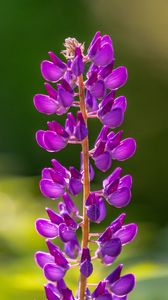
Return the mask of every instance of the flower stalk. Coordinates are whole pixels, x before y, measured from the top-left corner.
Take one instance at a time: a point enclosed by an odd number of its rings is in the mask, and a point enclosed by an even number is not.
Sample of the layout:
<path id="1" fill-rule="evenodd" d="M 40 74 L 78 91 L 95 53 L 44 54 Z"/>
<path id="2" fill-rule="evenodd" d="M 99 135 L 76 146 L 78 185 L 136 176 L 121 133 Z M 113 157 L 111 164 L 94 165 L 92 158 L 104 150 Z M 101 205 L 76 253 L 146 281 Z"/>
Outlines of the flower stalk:
<path id="1" fill-rule="evenodd" d="M 83 216 L 82 237 L 82 243 L 81 248 L 86 248 L 88 247 L 89 235 L 89 220 L 86 213 L 86 207 L 85 203 L 87 198 L 88 198 L 90 191 L 90 185 L 89 164 L 89 144 L 88 137 L 87 137 L 83 140 L 82 145 L 82 150 L 83 170 Z M 85 90 L 83 81 L 83 77 L 81 74 L 78 78 L 79 93 L 80 105 L 80 109 L 82 113 L 86 126 L 87 128 L 87 117 L 85 101 Z M 80 300 L 84 300 L 87 283 L 87 278 L 82 274 L 80 275 L 79 284 L 79 298 Z"/>

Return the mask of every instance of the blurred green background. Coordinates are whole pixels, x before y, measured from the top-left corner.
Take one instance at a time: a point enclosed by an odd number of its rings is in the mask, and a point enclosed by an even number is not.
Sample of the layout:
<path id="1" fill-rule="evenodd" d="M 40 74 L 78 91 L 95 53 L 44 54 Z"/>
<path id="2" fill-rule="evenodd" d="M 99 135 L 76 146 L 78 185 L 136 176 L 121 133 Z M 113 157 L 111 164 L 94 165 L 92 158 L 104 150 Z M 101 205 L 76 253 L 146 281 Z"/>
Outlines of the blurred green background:
<path id="1" fill-rule="evenodd" d="M 34 252 L 38 249 L 45 249 L 44 240 L 37 235 L 34 229 L 34 219 L 44 216 L 44 206 L 56 207 L 56 203 L 45 199 L 40 194 L 38 188 L 39 175 L 42 168 L 50 165 L 50 160 L 53 156 L 39 148 L 36 144 L 34 136 L 37 128 L 44 128 L 48 117 L 39 114 L 33 106 L 32 99 L 34 94 L 44 92 L 43 83 L 39 67 L 40 61 L 47 58 L 47 51 L 52 50 L 58 53 L 63 49 L 63 42 L 66 37 L 75 37 L 81 41 L 85 41 L 87 47 L 94 34 L 98 30 L 111 35 L 114 44 L 116 61 L 115 66 L 126 65 L 129 72 L 129 80 L 125 87 L 118 92 L 127 96 L 128 102 L 128 107 L 124 124 L 125 136 L 134 136 L 137 141 L 137 152 L 134 158 L 121 164 L 125 172 L 132 174 L 134 179 L 132 203 L 126 210 L 128 214 L 127 221 L 137 222 L 139 226 L 139 234 L 134 243 L 124 248 L 123 254 L 116 260 L 125 264 L 124 272 L 130 271 L 136 273 L 137 279 L 137 288 L 130 296 L 130 300 L 168 300 L 168 220 L 167 216 L 168 206 L 167 174 L 168 132 L 168 102 L 167 98 L 168 92 L 168 1 L 144 0 L 139 1 L 129 0 L 75 0 L 71 1 L 7 0 L 1 1 L 0 18 L 0 29 L 1 41 L 0 52 L 1 62 L 0 69 L 1 110 L 0 125 L 1 130 L 0 147 L 0 218 L 1 222 L 0 231 L 1 270 L 0 274 L 1 288 L 1 300 L 40 300 L 44 299 L 42 286 L 45 281 L 41 271 L 35 265 L 33 259 Z M 66 166 L 73 165 L 78 166 L 79 162 L 77 158 L 79 147 L 71 146 L 54 156 Z M 95 282 L 110 272 L 111 266 L 104 270 L 103 266 L 96 264 L 96 271 L 90 280 Z M 90 128 L 90 141 L 92 145 L 101 127 L 98 121 L 92 121 Z M 73 271 L 68 275 L 71 287 L 74 288 L 77 281 L 77 273 Z M 110 223 L 112 212 L 115 216 L 123 210 L 113 210 L 109 207 L 108 218 L 105 223 Z M 97 176 L 94 182 L 95 187 L 101 184 L 102 175 L 97 172 Z M 93 230 L 101 230 L 95 226 Z"/>

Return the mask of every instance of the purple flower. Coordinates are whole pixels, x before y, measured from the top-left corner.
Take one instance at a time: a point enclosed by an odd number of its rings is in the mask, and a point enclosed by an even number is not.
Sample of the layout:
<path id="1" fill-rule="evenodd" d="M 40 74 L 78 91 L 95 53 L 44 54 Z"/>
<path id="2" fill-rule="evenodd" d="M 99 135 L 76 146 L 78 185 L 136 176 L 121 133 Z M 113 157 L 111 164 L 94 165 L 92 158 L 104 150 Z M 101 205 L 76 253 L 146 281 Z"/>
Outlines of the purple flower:
<path id="1" fill-rule="evenodd" d="M 109 134 L 108 132 L 109 130 L 107 126 L 104 126 L 101 131 L 95 143 L 94 147 L 90 152 L 91 157 L 94 161 L 97 168 L 104 172 L 108 170 L 111 166 L 112 164 L 112 160 L 124 161 L 125 160 L 133 156 L 135 152 L 136 148 L 136 143 L 134 139 L 132 138 L 127 138 L 121 141 L 123 132 L 119 131 L 116 135 L 112 130 Z"/>
<path id="2" fill-rule="evenodd" d="M 92 299 L 97 300 L 113 300 L 111 293 L 107 290 L 106 285 L 106 281 L 100 281 L 98 285 L 94 291 L 91 296 L 92 296 Z"/>
<path id="3" fill-rule="evenodd" d="M 62 78 L 65 72 L 67 67 L 66 64 L 61 61 L 53 52 L 49 52 L 49 54 L 51 61 L 48 61 L 46 60 L 41 63 L 41 72 L 44 79 L 48 81 L 55 82 L 56 82 Z"/>
<path id="4" fill-rule="evenodd" d="M 49 115 L 54 114 L 61 115 L 67 112 L 67 111 L 73 103 L 74 98 L 74 94 L 72 89 L 68 82 L 64 79 L 62 79 L 60 84 L 57 85 L 57 90 L 56 90 L 48 83 L 44 84 L 48 94 L 49 95 L 37 94 L 34 97 L 34 104 L 37 110 L 42 113 Z"/>
<path id="5" fill-rule="evenodd" d="M 89 219 L 93 222 L 99 223 L 103 221 L 106 216 L 106 207 L 103 198 L 95 193 L 90 193 L 89 196 L 86 201 L 87 215 Z"/>
<path id="6" fill-rule="evenodd" d="M 122 123 L 124 119 L 124 113 L 126 109 L 127 102 L 125 97 L 123 96 L 119 96 L 119 97 L 115 99 L 113 98 L 113 94 L 110 93 L 110 94 L 106 96 L 102 102 L 100 104 L 98 112 L 98 116 L 103 125 L 107 125 L 108 127 L 113 128 L 119 127 Z"/>
<path id="7" fill-rule="evenodd" d="M 49 280 L 54 282 L 57 281 L 61 280 L 65 275 L 66 271 L 69 269 L 69 265 L 66 259 L 60 249 L 55 245 L 48 240 L 46 241 L 50 254 L 45 252 L 36 252 L 35 257 L 36 263 L 43 269 L 45 277 Z"/>
<path id="8" fill-rule="evenodd" d="M 77 112 L 77 122 L 72 116 L 72 114 L 68 114 L 66 122 L 65 125 L 65 129 L 56 121 L 49 122 L 47 123 L 48 127 L 47 131 L 42 130 L 38 130 L 36 134 L 36 139 L 39 146 L 43 148 L 49 152 L 57 152 L 63 149 L 67 144 L 68 143 L 78 142 L 83 140 L 87 135 L 87 129 L 84 122 L 81 112 Z"/>
<path id="9" fill-rule="evenodd" d="M 128 77 L 127 70 L 124 66 L 120 66 L 112 71 L 104 80 L 105 85 L 107 89 L 114 90 L 116 90 L 121 87 L 126 83 Z"/>
<path id="10" fill-rule="evenodd" d="M 112 174 L 107 177 L 103 182 L 103 194 L 109 203 L 110 204 L 118 208 L 124 207 L 129 204 L 129 203 L 131 199 L 131 189 L 130 191 L 132 184 L 132 177 L 129 175 L 125 175 L 124 177 L 120 178 L 122 170 L 121 168 L 117 167 L 112 173 Z"/>
<path id="11" fill-rule="evenodd" d="M 68 142 L 69 136 L 65 129 L 57 122 L 56 121 L 52 121 L 47 123 L 48 127 L 48 130 L 46 131 L 42 130 L 38 130 L 36 134 L 36 139 L 39 146 L 50 152 L 57 152 L 64 148 L 67 144 Z"/>
<path id="12" fill-rule="evenodd" d="M 102 79 L 98 79 L 98 70 L 96 69 L 97 70 L 92 70 L 92 72 L 90 72 L 90 76 L 86 82 L 86 86 L 88 91 L 89 91 L 93 98 L 94 97 L 100 99 L 104 97 L 105 93 L 105 85 L 103 80 Z M 84 101 L 87 101 L 87 97 L 86 100 Z"/>
<path id="13" fill-rule="evenodd" d="M 74 203 L 70 196 L 66 193 L 64 193 L 63 198 L 65 205 L 66 209 L 69 214 L 73 219 L 78 217 L 79 213 L 79 211 L 77 207 Z"/>
<path id="14" fill-rule="evenodd" d="M 82 255 L 81 253 L 81 258 L 80 271 L 83 276 L 88 278 L 92 273 L 93 271 L 93 266 L 91 262 L 90 252 L 88 248 L 83 248 Z"/>
<path id="15" fill-rule="evenodd" d="M 51 162 L 52 164 L 52 168 L 44 168 L 42 172 L 42 178 L 40 182 L 40 189 L 43 195 L 54 200 L 59 198 L 59 197 L 63 196 L 67 188 L 72 195 L 76 195 L 81 192 L 82 186 L 81 180 L 82 176 L 79 171 L 74 168 L 75 167 L 70 167 L 69 171 L 64 167 L 56 160 L 53 159 Z"/>
<path id="16" fill-rule="evenodd" d="M 61 209 L 61 215 L 59 215 L 52 210 L 47 208 L 47 212 L 49 216 L 50 220 L 44 219 L 37 219 L 36 222 L 36 228 L 39 234 L 50 239 L 52 239 L 58 237 L 65 243 L 73 240 L 73 241 L 77 242 L 76 234 L 75 233 L 78 227 L 77 223 L 75 222 L 67 212 L 63 210 L 63 212 Z"/>
<path id="17" fill-rule="evenodd" d="M 84 65 L 81 51 L 80 47 L 76 47 L 75 52 L 75 57 L 72 64 L 71 69 L 72 67 L 72 72 L 76 75 L 74 76 L 78 76 L 81 75 L 84 71 Z"/>
<path id="18" fill-rule="evenodd" d="M 48 238 L 54 238 L 58 237 L 58 226 L 54 223 L 53 223 L 50 221 L 46 219 L 37 219 L 36 222 L 36 229 L 39 233 L 41 235 Z"/>
<path id="19" fill-rule="evenodd" d="M 96 252 L 97 256 L 101 259 L 102 263 L 109 265 L 115 260 L 117 256 L 121 253 L 122 247 L 124 245 L 131 242 L 135 237 L 137 233 L 137 225 L 132 223 L 132 224 L 123 225 L 125 214 L 121 214 L 118 218 L 111 223 L 99 238 L 98 241 L 99 247 L 97 251 Z"/>
<path id="20" fill-rule="evenodd" d="M 78 241 L 76 237 L 75 238 L 69 241 L 64 244 L 64 250 L 67 256 L 72 259 L 76 259 L 79 255 L 81 251 L 81 248 Z"/>
<path id="21" fill-rule="evenodd" d="M 123 265 L 119 265 L 114 271 L 107 276 L 105 280 L 99 282 L 99 283 L 94 291 L 91 295 L 93 300 L 125 300 L 127 299 L 127 295 L 134 289 L 135 283 L 135 276 L 132 274 L 128 274 L 120 277 Z"/>
<path id="22" fill-rule="evenodd" d="M 120 276 L 123 266 L 124 265 L 119 265 L 111 274 L 107 276 L 106 280 L 108 288 L 111 292 L 115 300 L 124 299 L 126 299 L 127 294 L 131 292 L 134 289 L 135 285 L 135 276 L 132 274 L 127 274 L 123 276 Z"/>
<path id="23" fill-rule="evenodd" d="M 61 296 L 61 295 L 58 289 L 55 284 L 51 283 L 46 283 L 48 284 L 44 285 L 46 297 L 48 300 L 59 300 Z"/>
<path id="24" fill-rule="evenodd" d="M 101 37 L 100 32 L 97 32 L 94 37 L 88 49 L 88 55 L 89 57 L 95 65 L 100 66 L 105 66 L 109 64 L 114 61 L 114 52 L 111 39 L 108 35 L 105 35 Z"/>
<path id="25" fill-rule="evenodd" d="M 96 97 L 92 95 L 90 91 L 88 89 L 86 92 L 85 100 L 87 112 L 89 113 L 94 112 L 92 113 L 97 112 L 98 108 L 98 105 Z"/>

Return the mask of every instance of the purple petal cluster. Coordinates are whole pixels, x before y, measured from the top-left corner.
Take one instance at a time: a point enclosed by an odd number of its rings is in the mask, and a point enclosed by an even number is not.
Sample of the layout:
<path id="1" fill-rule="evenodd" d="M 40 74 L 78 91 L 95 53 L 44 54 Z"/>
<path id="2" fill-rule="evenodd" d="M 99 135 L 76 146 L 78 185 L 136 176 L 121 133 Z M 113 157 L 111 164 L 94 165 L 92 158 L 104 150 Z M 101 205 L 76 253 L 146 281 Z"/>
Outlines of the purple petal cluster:
<path id="1" fill-rule="evenodd" d="M 133 156 L 135 152 L 136 148 L 136 143 L 134 139 L 130 138 L 122 139 L 123 132 L 121 129 L 119 132 L 115 133 L 113 131 L 109 132 L 109 128 L 108 126 L 104 126 L 101 131 L 95 142 L 94 147 L 90 152 L 91 157 L 94 161 L 97 168 L 103 172 L 105 172 L 112 166 L 112 162 L 113 160 L 122 161 L 126 160 Z"/>
<path id="2" fill-rule="evenodd" d="M 101 259 L 102 263 L 109 265 L 112 263 L 121 252 L 122 248 L 122 246 L 131 242 L 135 237 L 137 233 L 137 225 L 132 223 L 132 224 L 123 225 L 125 214 L 121 214 L 119 217 L 110 224 L 97 240 L 98 246 L 98 248 L 96 252 L 97 256 Z"/>
<path id="3" fill-rule="evenodd" d="M 87 233 L 87 238 L 82 232 L 82 240 L 80 245 L 77 232 L 80 227 L 84 231 L 85 222 L 101 223 L 106 217 L 108 204 L 118 209 L 127 206 L 131 200 L 132 177 L 128 174 L 123 175 L 121 166 L 111 170 L 111 174 L 104 179 L 99 190 L 91 191 L 90 182 L 94 179 L 95 171 L 89 160 L 93 161 L 96 168 L 105 173 L 113 166 L 113 161 L 124 161 L 132 157 L 136 150 L 136 141 L 131 137 L 123 137 L 123 130 L 118 129 L 123 123 L 127 106 L 126 96 L 115 94 L 126 83 L 128 76 L 126 66 L 113 67 L 115 59 L 113 45 L 110 36 L 97 32 L 91 42 L 85 54 L 83 45 L 73 38 L 66 38 L 65 43 L 65 48 L 62 52 L 67 61 L 62 60 L 53 53 L 49 51 L 49 59 L 41 62 L 41 73 L 46 82 L 44 83 L 46 94 L 35 94 L 34 99 L 35 108 L 41 113 L 48 115 L 54 115 L 54 120 L 47 122 L 47 129 L 37 130 L 36 139 L 39 146 L 49 152 L 57 152 L 63 149 L 69 144 L 79 144 L 83 147 L 80 156 L 80 165 L 79 170 L 72 166 L 68 168 L 64 166 L 55 159 L 51 159 L 51 167 L 43 168 L 40 183 L 40 189 L 43 196 L 57 201 L 58 206 L 56 211 L 50 208 L 46 208 L 47 217 L 36 219 L 36 231 L 45 239 L 48 252 L 37 251 L 35 255 L 35 261 L 42 270 L 47 281 L 44 287 L 47 300 L 82 300 L 86 299 L 101 300 L 126 300 L 128 295 L 133 289 L 135 285 L 135 278 L 133 274 L 121 275 L 123 265 L 120 265 L 102 281 L 97 284 L 95 290 L 90 290 L 86 279 L 94 272 L 92 260 L 97 258 L 105 265 L 111 265 L 121 252 L 124 245 L 133 241 L 137 233 L 137 226 L 134 222 L 124 225 L 125 213 L 121 213 L 115 220 L 111 220 L 110 225 L 101 233 Z M 87 123 L 91 118 L 97 118 L 102 124 L 102 128 L 96 140 L 92 149 L 83 148 L 84 144 L 88 144 L 88 137 L 89 133 Z M 78 291 L 75 297 L 63 279 L 68 269 L 79 267 L 80 273 Z M 78 195 L 83 191 L 84 196 L 88 192 L 83 201 L 83 214 L 81 217 L 77 202 L 72 198 Z M 89 242 L 94 242 L 97 247 L 93 257 L 89 247 Z M 64 126 L 59 119 L 62 114 L 66 114 Z M 89 185 L 86 179 L 86 168 L 88 173 Z M 83 283 L 84 293 L 80 290 Z M 54 243 L 59 240 L 59 247 Z M 92 236 L 98 237 L 92 241 Z M 69 110 L 73 107 L 73 113 Z"/>
<path id="4" fill-rule="evenodd" d="M 125 300 L 127 299 L 127 295 L 132 291 L 135 285 L 135 276 L 132 274 L 127 274 L 123 276 L 121 276 L 121 270 L 122 272 L 123 265 L 118 265 L 115 270 L 111 273 L 102 281 L 101 281 L 91 295 L 91 299 L 96 300 Z"/>

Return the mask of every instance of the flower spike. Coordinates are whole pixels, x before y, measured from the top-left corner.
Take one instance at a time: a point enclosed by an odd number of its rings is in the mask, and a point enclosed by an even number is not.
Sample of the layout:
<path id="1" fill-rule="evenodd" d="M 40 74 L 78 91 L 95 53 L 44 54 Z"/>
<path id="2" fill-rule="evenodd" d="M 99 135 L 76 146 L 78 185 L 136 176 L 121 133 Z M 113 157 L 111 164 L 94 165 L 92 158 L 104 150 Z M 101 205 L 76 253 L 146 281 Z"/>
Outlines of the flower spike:
<path id="1" fill-rule="evenodd" d="M 128 73 L 125 66 L 114 67 L 115 58 L 113 44 L 109 35 L 102 35 L 97 31 L 86 51 L 83 43 L 79 43 L 75 38 L 67 38 L 64 43 L 65 49 L 61 53 L 65 56 L 62 60 L 52 52 L 48 52 L 50 60 L 41 61 L 41 72 L 45 81 L 44 86 L 47 93 L 35 95 L 33 100 L 35 108 L 44 115 L 54 115 L 54 120 L 47 122 L 47 129 L 38 130 L 36 134 L 37 144 L 44 150 L 51 152 L 59 152 L 69 144 L 79 144 L 81 148 L 79 169 L 73 166 L 65 167 L 55 159 L 51 159 L 51 166 L 43 168 L 40 183 L 40 189 L 43 196 L 52 200 L 57 200 L 57 209 L 46 208 L 47 217 L 37 219 L 35 223 L 36 230 L 42 237 L 47 238 L 46 243 L 48 251 L 36 251 L 35 256 L 35 262 L 42 269 L 47 282 L 44 286 L 46 299 L 51 300 L 127 300 L 128 295 L 135 287 L 135 276 L 131 274 L 121 275 L 123 267 L 120 263 L 107 277 L 95 284 L 95 289 L 91 290 L 86 279 L 93 273 L 94 279 L 94 268 L 91 260 L 98 259 L 104 266 L 111 265 L 118 258 L 124 247 L 135 239 L 138 229 L 135 223 L 124 224 L 126 214 L 122 213 L 115 219 L 111 218 L 110 223 L 102 233 L 90 233 L 90 222 L 96 223 L 97 226 L 105 220 L 109 209 L 113 214 L 113 207 L 118 209 L 126 207 L 131 201 L 132 176 L 128 174 L 124 175 L 121 167 L 116 167 L 112 169 L 114 160 L 122 162 L 132 157 L 136 150 L 136 141 L 131 137 L 123 138 L 123 130 L 120 128 L 123 124 L 127 106 L 127 100 L 125 96 L 116 96 L 116 91 L 127 83 Z M 97 118 L 102 127 L 94 144 L 93 149 L 89 150 L 89 132 L 88 121 L 93 118 Z M 76 291 L 75 296 L 64 280 L 66 273 L 72 268 L 79 268 L 79 278 Z M 91 182 L 95 176 L 95 172 L 91 159 L 100 171 L 105 172 L 111 169 L 110 174 L 103 179 L 99 190 L 95 191 L 91 190 Z M 81 192 L 83 192 L 83 215 L 80 215 L 80 206 Z M 64 126 L 59 119 L 62 114 L 66 114 Z M 81 243 L 77 233 L 80 227 L 82 234 Z M 95 246 L 94 253 L 90 245 L 93 241 Z M 55 244 L 59 240 L 59 247 Z M 74 198 L 79 195 L 76 200 Z"/>

